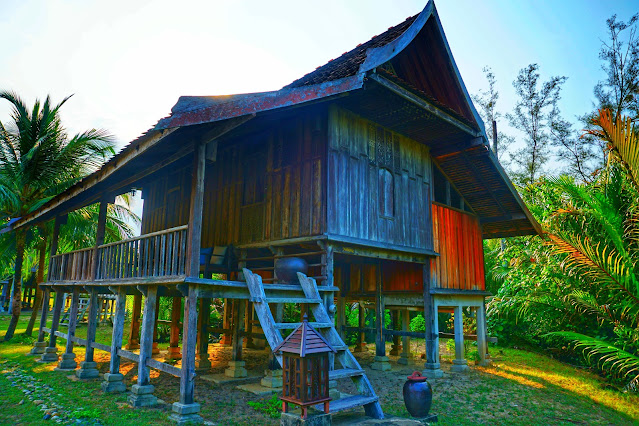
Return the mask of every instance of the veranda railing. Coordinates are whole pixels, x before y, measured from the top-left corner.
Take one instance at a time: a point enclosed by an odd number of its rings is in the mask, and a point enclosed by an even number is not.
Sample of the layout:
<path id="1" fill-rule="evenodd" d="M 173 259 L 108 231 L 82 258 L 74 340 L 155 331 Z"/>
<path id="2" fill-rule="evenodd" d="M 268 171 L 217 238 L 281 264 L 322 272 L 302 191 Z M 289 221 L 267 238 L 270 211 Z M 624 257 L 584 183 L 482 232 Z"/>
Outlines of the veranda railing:
<path id="1" fill-rule="evenodd" d="M 94 248 L 88 248 L 51 256 L 49 268 L 49 281 L 63 281 L 67 280 L 74 281 L 82 281 L 89 280 L 91 274 Z"/>
<path id="2" fill-rule="evenodd" d="M 97 259 L 98 263 L 95 280 L 103 280 L 181 275 L 185 275 L 186 267 L 186 253 L 188 225 L 184 225 L 113 243 L 105 244 L 97 247 Z M 90 281 L 93 268 L 94 248 L 88 248 L 52 256 L 50 260 L 49 281 Z"/>
<path id="3" fill-rule="evenodd" d="M 188 224 L 113 243 L 105 244 L 98 247 L 98 264 L 96 280 L 112 279 L 135 278 L 175 275 L 184 275 L 186 268 L 186 255 Z"/>

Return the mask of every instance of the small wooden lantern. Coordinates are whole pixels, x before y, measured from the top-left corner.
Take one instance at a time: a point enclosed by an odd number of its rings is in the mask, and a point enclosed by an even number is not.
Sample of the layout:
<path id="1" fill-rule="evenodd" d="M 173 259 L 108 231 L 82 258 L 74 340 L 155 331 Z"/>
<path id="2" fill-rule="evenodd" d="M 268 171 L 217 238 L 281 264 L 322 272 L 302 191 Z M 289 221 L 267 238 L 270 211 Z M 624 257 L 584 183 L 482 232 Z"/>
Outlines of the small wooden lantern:
<path id="1" fill-rule="evenodd" d="M 305 314 L 301 325 L 297 328 L 281 343 L 275 348 L 273 352 L 281 352 L 283 368 L 283 394 L 281 398 L 283 402 L 283 413 L 288 412 L 288 402 L 292 403 L 301 407 L 303 420 L 307 418 L 307 406 L 323 403 L 325 413 L 329 413 L 329 353 L 336 353 L 335 349 L 308 322 L 307 315 Z"/>

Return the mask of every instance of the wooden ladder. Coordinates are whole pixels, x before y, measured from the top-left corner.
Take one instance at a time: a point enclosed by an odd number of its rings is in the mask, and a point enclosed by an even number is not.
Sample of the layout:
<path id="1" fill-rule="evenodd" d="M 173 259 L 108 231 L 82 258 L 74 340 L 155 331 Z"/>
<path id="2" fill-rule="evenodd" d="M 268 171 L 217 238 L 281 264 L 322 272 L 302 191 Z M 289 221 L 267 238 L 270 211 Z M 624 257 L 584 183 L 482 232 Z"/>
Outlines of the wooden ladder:
<path id="1" fill-rule="evenodd" d="M 280 330 L 296 328 L 301 323 L 279 323 L 275 321 L 268 303 L 300 303 L 308 305 L 316 321 L 311 323 L 337 351 L 335 358 L 341 365 L 341 369 L 334 369 L 329 372 L 329 380 L 351 379 L 357 388 L 358 394 L 335 400 L 330 401 L 330 412 L 334 413 L 363 406 L 367 416 L 377 419 L 384 419 L 379 399 L 365 373 L 336 330 L 319 293 L 315 280 L 298 272 L 300 284 L 305 297 L 301 298 L 292 297 L 288 298 L 267 298 L 261 277 L 245 268 L 243 271 L 255 310 L 270 347 L 273 349 L 284 340 Z M 276 359 L 282 364 L 282 355 L 275 354 Z"/>

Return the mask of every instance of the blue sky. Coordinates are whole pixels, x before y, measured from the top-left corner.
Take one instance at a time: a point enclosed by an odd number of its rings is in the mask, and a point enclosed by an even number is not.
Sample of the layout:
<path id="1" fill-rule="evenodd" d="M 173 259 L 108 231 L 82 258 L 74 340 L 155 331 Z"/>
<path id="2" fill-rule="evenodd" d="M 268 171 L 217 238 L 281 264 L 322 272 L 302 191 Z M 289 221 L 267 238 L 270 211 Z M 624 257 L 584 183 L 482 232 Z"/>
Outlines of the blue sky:
<path id="1" fill-rule="evenodd" d="M 159 118 L 166 116 L 180 95 L 210 95 L 275 90 L 423 9 L 426 0 L 275 1 L 251 0 L 222 1 L 126 0 L 3 0 L 0 4 L 0 43 L 1 47 L 0 88 L 17 91 L 30 103 L 49 94 L 56 100 L 75 93 L 63 110 L 63 117 L 71 133 L 98 126 L 110 130 L 122 146 L 154 125 Z M 560 105 L 566 117 L 572 118 L 592 109 L 594 84 L 603 77 L 598 56 L 601 40 L 606 38 L 605 20 L 615 12 L 624 21 L 639 10 L 637 1 L 499 0 L 438 0 L 436 5 L 453 54 L 469 92 L 473 94 L 486 86 L 482 68 L 489 64 L 496 75 L 501 96 L 499 109 L 507 113 L 514 105 L 514 91 L 511 83 L 520 68 L 538 62 L 544 80 L 552 75 L 568 76 Z M 6 120 L 8 108 L 0 103 L 0 120 Z"/>

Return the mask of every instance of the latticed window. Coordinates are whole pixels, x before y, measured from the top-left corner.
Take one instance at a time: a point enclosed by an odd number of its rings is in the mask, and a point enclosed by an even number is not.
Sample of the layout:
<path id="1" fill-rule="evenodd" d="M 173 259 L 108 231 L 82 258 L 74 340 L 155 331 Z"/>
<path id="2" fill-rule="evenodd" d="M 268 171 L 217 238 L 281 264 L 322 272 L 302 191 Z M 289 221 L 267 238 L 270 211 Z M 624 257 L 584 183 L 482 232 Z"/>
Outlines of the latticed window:
<path id="1" fill-rule="evenodd" d="M 382 167 L 379 171 L 379 200 L 380 204 L 379 208 L 381 216 L 390 217 L 394 217 L 394 188 L 393 175 L 391 171 Z"/>

